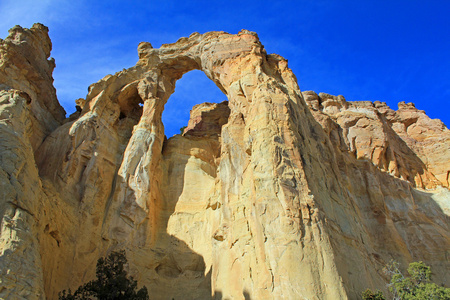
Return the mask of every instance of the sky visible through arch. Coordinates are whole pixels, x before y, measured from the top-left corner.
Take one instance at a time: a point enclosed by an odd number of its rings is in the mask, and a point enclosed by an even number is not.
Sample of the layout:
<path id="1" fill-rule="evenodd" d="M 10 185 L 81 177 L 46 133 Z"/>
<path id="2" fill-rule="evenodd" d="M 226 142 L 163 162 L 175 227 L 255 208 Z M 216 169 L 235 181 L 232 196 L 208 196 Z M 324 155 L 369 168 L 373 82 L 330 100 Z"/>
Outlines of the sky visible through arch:
<path id="1" fill-rule="evenodd" d="M 188 36 L 193 32 L 224 31 L 235 34 L 243 28 L 257 32 L 268 53 L 276 53 L 288 59 L 290 67 L 297 77 L 301 89 L 344 95 L 348 101 L 365 100 L 378 100 L 386 102 L 392 109 L 396 109 L 399 101 L 414 102 L 417 108 L 424 110 L 432 118 L 438 118 L 450 126 L 450 17 L 450 0 L 405 0 L 351 1 L 347 0 L 247 1 L 165 1 L 147 0 L 121 1 L 1 0 L 0 39 L 7 36 L 7 30 L 17 24 L 29 28 L 37 21 L 49 27 L 53 46 L 52 57 L 56 58 L 56 68 L 53 74 L 59 100 L 69 114 L 75 110 L 74 99 L 86 97 L 88 86 L 103 77 L 134 65 L 138 59 L 136 49 L 140 41 L 149 41 L 156 48 L 165 43 L 171 43 L 184 36 Z M 198 95 L 198 103 L 212 100 L 209 95 L 222 94 L 212 82 L 208 83 L 196 82 L 195 76 L 207 81 L 200 73 L 187 74 L 178 82 L 174 97 L 182 92 L 181 103 L 193 95 Z M 166 132 L 169 137 L 167 120 L 184 118 L 165 113 Z M 176 134 L 179 128 L 172 129 Z"/>
<path id="2" fill-rule="evenodd" d="M 183 75 L 183 77 L 176 82 L 175 92 L 170 97 L 166 104 L 162 115 L 162 119 L 165 129 L 165 133 L 168 138 L 172 137 L 175 134 L 179 134 L 181 128 L 187 125 L 192 107 L 198 104 L 206 102 L 215 103 L 219 103 L 227 100 L 227 96 L 200 70 L 193 70 Z"/>

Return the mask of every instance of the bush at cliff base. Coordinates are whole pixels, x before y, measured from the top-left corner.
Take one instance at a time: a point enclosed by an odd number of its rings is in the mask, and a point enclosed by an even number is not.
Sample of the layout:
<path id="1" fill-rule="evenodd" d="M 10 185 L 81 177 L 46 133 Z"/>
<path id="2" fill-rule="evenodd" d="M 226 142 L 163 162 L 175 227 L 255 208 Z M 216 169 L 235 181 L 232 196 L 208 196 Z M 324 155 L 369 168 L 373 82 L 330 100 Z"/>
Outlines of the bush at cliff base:
<path id="1" fill-rule="evenodd" d="M 109 300 L 130 299 L 134 300 L 149 299 L 148 292 L 145 286 L 137 291 L 137 281 L 127 274 L 124 267 L 127 262 L 124 250 L 121 251 L 113 252 L 106 258 L 100 258 L 97 263 L 96 270 L 97 279 L 89 282 L 81 286 L 72 294 L 70 288 L 67 293 L 66 290 L 59 293 L 59 300 L 81 300 L 88 299 Z"/>
<path id="2" fill-rule="evenodd" d="M 431 282 L 431 268 L 423 263 L 422 261 L 410 263 L 408 269 L 409 277 L 404 276 L 399 269 L 399 264 L 393 261 L 385 267 L 385 272 L 391 276 L 391 279 L 388 285 L 389 289 L 393 296 L 393 300 L 450 300 L 450 288 L 439 286 Z M 379 300 L 386 299 L 380 291 L 374 292 L 368 289 L 362 293 L 362 300 Z"/>

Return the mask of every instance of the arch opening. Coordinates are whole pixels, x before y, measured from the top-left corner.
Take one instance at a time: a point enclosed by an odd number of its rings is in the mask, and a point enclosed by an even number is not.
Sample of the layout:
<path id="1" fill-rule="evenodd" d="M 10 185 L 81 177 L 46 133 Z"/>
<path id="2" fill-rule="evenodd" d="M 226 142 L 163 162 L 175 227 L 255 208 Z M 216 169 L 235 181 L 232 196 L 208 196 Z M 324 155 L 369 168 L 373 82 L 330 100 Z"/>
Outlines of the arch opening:
<path id="1" fill-rule="evenodd" d="M 161 173 L 158 179 L 159 190 L 161 194 L 157 225 L 161 234 L 155 239 L 155 248 L 164 249 L 167 256 L 160 260 L 155 269 L 157 276 L 162 279 L 157 286 L 163 294 L 170 295 L 174 290 L 173 285 L 185 294 L 196 295 L 195 298 L 204 299 L 211 297 L 212 269 L 212 251 L 204 246 L 210 238 L 202 235 L 193 235 L 191 230 L 177 230 L 181 224 L 189 224 L 199 232 L 204 232 L 208 228 L 209 224 L 206 217 L 210 211 L 203 209 L 197 209 L 208 207 L 216 181 L 218 173 L 218 161 L 221 151 L 221 144 L 218 136 L 222 130 L 222 125 L 227 124 L 230 111 L 226 95 L 219 88 L 203 71 L 194 70 L 186 73 L 175 82 L 176 86 L 165 105 L 161 117 L 166 135 L 170 139 L 164 140 L 159 168 Z M 183 126 L 189 126 L 182 137 L 180 134 Z"/>
<path id="2" fill-rule="evenodd" d="M 143 109 L 143 101 L 138 92 L 137 87 L 137 83 L 135 82 L 128 85 L 123 88 L 118 96 L 117 100 L 120 108 L 119 120 L 126 118 L 131 118 L 137 123 L 142 115 Z"/>
<path id="3" fill-rule="evenodd" d="M 186 127 L 190 118 L 190 111 L 196 106 L 205 102 L 212 103 L 220 103 L 227 100 L 227 96 L 219 89 L 214 82 L 205 75 L 203 71 L 197 70 L 193 70 L 186 73 L 177 81 L 175 90 L 165 105 L 162 115 L 162 120 L 164 127 L 165 135 L 169 138 L 177 134 L 182 133 L 182 128 Z"/>

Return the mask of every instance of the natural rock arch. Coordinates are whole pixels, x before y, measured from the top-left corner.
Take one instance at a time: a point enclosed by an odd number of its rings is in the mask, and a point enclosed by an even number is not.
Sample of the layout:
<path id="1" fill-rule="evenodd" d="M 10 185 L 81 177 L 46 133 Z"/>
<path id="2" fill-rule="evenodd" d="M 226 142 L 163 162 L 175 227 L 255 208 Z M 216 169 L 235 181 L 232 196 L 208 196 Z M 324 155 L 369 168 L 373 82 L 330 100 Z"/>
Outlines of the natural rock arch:
<path id="1" fill-rule="evenodd" d="M 228 96 L 230 111 L 229 120 L 222 137 L 222 158 L 219 176 L 223 191 L 218 199 L 213 199 L 212 207 L 222 206 L 225 216 L 222 224 L 217 224 L 211 234 L 216 242 L 217 251 L 225 247 L 222 243 L 236 243 L 239 239 L 231 241 L 229 236 L 234 226 L 226 215 L 231 215 L 242 188 L 239 182 L 245 179 L 243 166 L 253 164 L 252 180 L 259 180 L 265 187 L 257 187 L 252 201 L 274 197 L 280 188 L 284 195 L 279 204 L 271 203 L 273 211 L 282 208 L 282 214 L 299 221 L 287 227 L 281 222 L 278 230 L 287 234 L 283 237 L 288 240 L 297 239 L 302 227 L 299 214 L 294 212 L 300 210 L 299 197 L 284 184 L 279 185 L 278 180 L 268 177 L 282 162 L 273 163 L 273 154 L 279 146 L 268 142 L 280 134 L 284 140 L 296 140 L 292 133 L 281 133 L 275 128 L 288 125 L 286 108 L 296 115 L 296 105 L 303 105 L 295 77 L 288 68 L 285 59 L 275 55 L 267 56 L 256 35 L 246 31 L 236 35 L 215 32 L 202 35 L 194 34 L 171 45 L 164 45 L 159 49 L 154 49 L 147 42 L 139 45 L 139 61 L 135 67 L 105 80 L 119 80 L 134 72 L 140 77 L 137 87 L 140 98 L 144 100 L 143 115 L 136 126 L 124 152 L 121 166 L 118 171 L 120 179 L 116 181 L 115 191 L 108 207 L 112 214 L 109 224 L 120 224 L 118 217 L 134 224 L 127 229 L 115 230 L 115 226 L 107 226 L 108 233 L 103 233 L 110 239 L 126 243 L 133 247 L 144 247 L 155 243 L 158 235 L 158 223 L 162 197 L 161 184 L 161 152 L 164 139 L 161 117 L 164 105 L 174 91 L 176 81 L 184 74 L 194 69 L 200 69 Z M 250 278 L 258 285 L 256 297 L 267 297 L 270 290 L 280 288 L 271 271 L 270 261 L 277 260 L 277 255 L 267 253 L 263 246 L 264 234 L 255 222 L 254 240 L 249 241 L 258 261 L 262 262 Z M 220 259 L 212 269 L 212 288 L 219 291 L 229 285 L 238 285 L 231 291 L 226 291 L 226 295 L 237 296 L 248 287 L 249 279 L 240 278 L 241 269 L 220 272 Z M 286 180 L 296 185 L 307 178 L 301 172 Z M 324 290 L 320 293 L 344 294 L 343 286 Z M 339 274 L 327 271 L 322 276 L 336 282 Z M 285 158 L 289 165 L 295 164 L 300 171 L 301 162 Z M 102 100 L 89 93 L 87 103 Z M 308 265 L 301 272 L 313 274 Z M 223 255 L 227 261 L 237 254 Z M 109 89 L 99 83 L 101 92 Z M 284 178 L 283 171 L 276 178 Z M 108 86 L 121 86 L 112 82 Z M 310 114 L 310 122 L 314 123 Z"/>
<path id="2" fill-rule="evenodd" d="M 157 236 L 159 215 L 162 204 L 161 180 L 162 176 L 161 159 L 164 134 L 161 117 L 164 105 L 174 91 L 176 81 L 185 73 L 197 68 L 201 70 L 228 96 L 230 111 L 229 121 L 222 135 L 221 171 L 218 178 L 222 190 L 217 199 L 212 199 L 211 207 L 223 207 L 225 216 L 232 214 L 234 204 L 242 189 L 240 181 L 249 176 L 264 183 L 265 188 L 258 187 L 252 201 L 274 197 L 280 187 L 285 195 L 281 205 L 273 208 L 297 219 L 301 216 L 290 212 L 299 210 L 298 197 L 267 175 L 277 168 L 272 157 L 279 145 L 267 141 L 277 140 L 276 136 L 286 134 L 275 129 L 289 122 L 286 109 L 297 111 L 296 105 L 303 105 L 295 77 L 287 67 L 286 60 L 276 55 L 266 55 L 263 47 L 254 33 L 243 31 L 236 36 L 217 31 L 202 35 L 196 34 L 181 39 L 174 44 L 164 45 L 159 49 L 153 49 L 149 43 L 141 43 L 138 48 L 139 60 L 136 66 L 105 78 L 90 87 L 81 115 L 77 120 L 52 134 L 54 139 L 69 134 L 72 140 L 72 146 L 65 163 L 60 168 L 59 178 L 74 177 L 73 183 L 64 183 L 61 187 L 80 201 L 85 208 L 92 212 L 89 217 L 96 223 L 98 218 L 103 218 L 101 234 L 102 239 L 132 248 L 146 247 L 155 243 Z M 264 233 L 254 227 L 256 237 L 252 244 L 261 262 L 259 274 L 250 275 L 258 284 L 261 296 L 276 286 L 264 248 L 262 244 Z M 214 290 L 220 290 L 238 278 L 239 270 L 220 274 L 218 265 L 213 272 L 212 286 Z M 222 224 L 216 224 L 212 235 L 220 248 L 225 247 L 219 243 L 227 242 L 228 228 L 233 227 L 226 216 Z M 123 98 L 133 104 L 140 102 L 136 95 L 144 102 L 143 111 L 138 123 L 120 120 L 121 115 L 129 116 L 132 105 L 125 104 Z M 42 175 L 45 176 L 45 165 L 51 160 L 60 161 L 65 159 L 53 154 L 48 158 L 45 153 L 53 153 L 47 150 L 38 159 Z M 291 238 L 297 239 L 301 228 L 300 221 L 296 226 L 283 229 L 282 222 L 278 230 L 294 232 Z M 100 177 L 104 183 L 100 191 L 84 183 Z M 90 253 L 89 246 L 101 237 L 93 235 L 86 247 L 80 245 L 78 252 Z M 247 279 L 241 281 L 234 291 L 245 290 L 249 283 Z M 243 174 L 246 163 L 254 165 L 252 173 Z M 100 151 L 94 156 L 96 147 L 108 147 L 108 151 Z M 120 152 L 121 145 L 127 145 L 120 157 L 115 154 Z M 303 181 L 306 176 L 297 174 L 302 178 L 288 180 Z M 112 162 L 110 166 L 104 166 L 104 160 Z M 291 134 L 280 139 L 293 139 Z M 92 253 L 102 253 L 101 247 Z M 91 197 L 96 194 L 105 196 Z M 327 273 L 327 277 L 336 275 Z M 86 157 L 87 152 L 93 155 Z M 310 122 L 314 122 L 310 114 Z M 48 146 L 44 143 L 43 150 Z M 104 206 L 107 212 L 102 212 Z"/>

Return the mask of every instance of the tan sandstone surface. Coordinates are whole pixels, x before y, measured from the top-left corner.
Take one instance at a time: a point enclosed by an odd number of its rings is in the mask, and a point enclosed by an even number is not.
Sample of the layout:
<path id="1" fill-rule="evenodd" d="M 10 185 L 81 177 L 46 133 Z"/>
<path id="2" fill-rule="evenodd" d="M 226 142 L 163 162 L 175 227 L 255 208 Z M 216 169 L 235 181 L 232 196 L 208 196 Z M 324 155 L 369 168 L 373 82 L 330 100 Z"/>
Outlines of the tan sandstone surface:
<path id="1" fill-rule="evenodd" d="M 378 101 L 347 102 L 344 97 L 300 91 L 296 78 L 281 56 L 266 53 L 256 34 L 245 30 L 234 35 L 223 32 L 196 33 L 155 50 L 149 42 L 138 45 L 139 60 L 135 66 L 104 78 L 90 87 L 87 97 L 76 101 L 82 110 L 65 119 L 52 84 L 53 59 L 49 59 L 51 44 L 46 26 L 35 24 L 30 30 L 15 26 L 0 47 L 0 299 L 56 299 L 60 290 L 74 288 L 94 278 L 96 260 L 115 250 L 126 249 L 130 274 L 148 288 L 152 299 L 355 299 L 367 288 L 386 290 L 383 266 L 393 258 L 405 266 L 411 261 L 422 260 L 431 265 L 437 284 L 448 283 L 450 278 L 450 195 L 449 191 L 450 157 L 450 132 L 441 121 L 430 119 L 412 104 L 400 103 L 397 112 Z M 161 115 L 178 79 L 193 69 L 201 70 L 227 95 L 228 101 L 217 104 L 205 103 L 195 106 L 184 132 L 169 139 L 165 138 Z"/>

